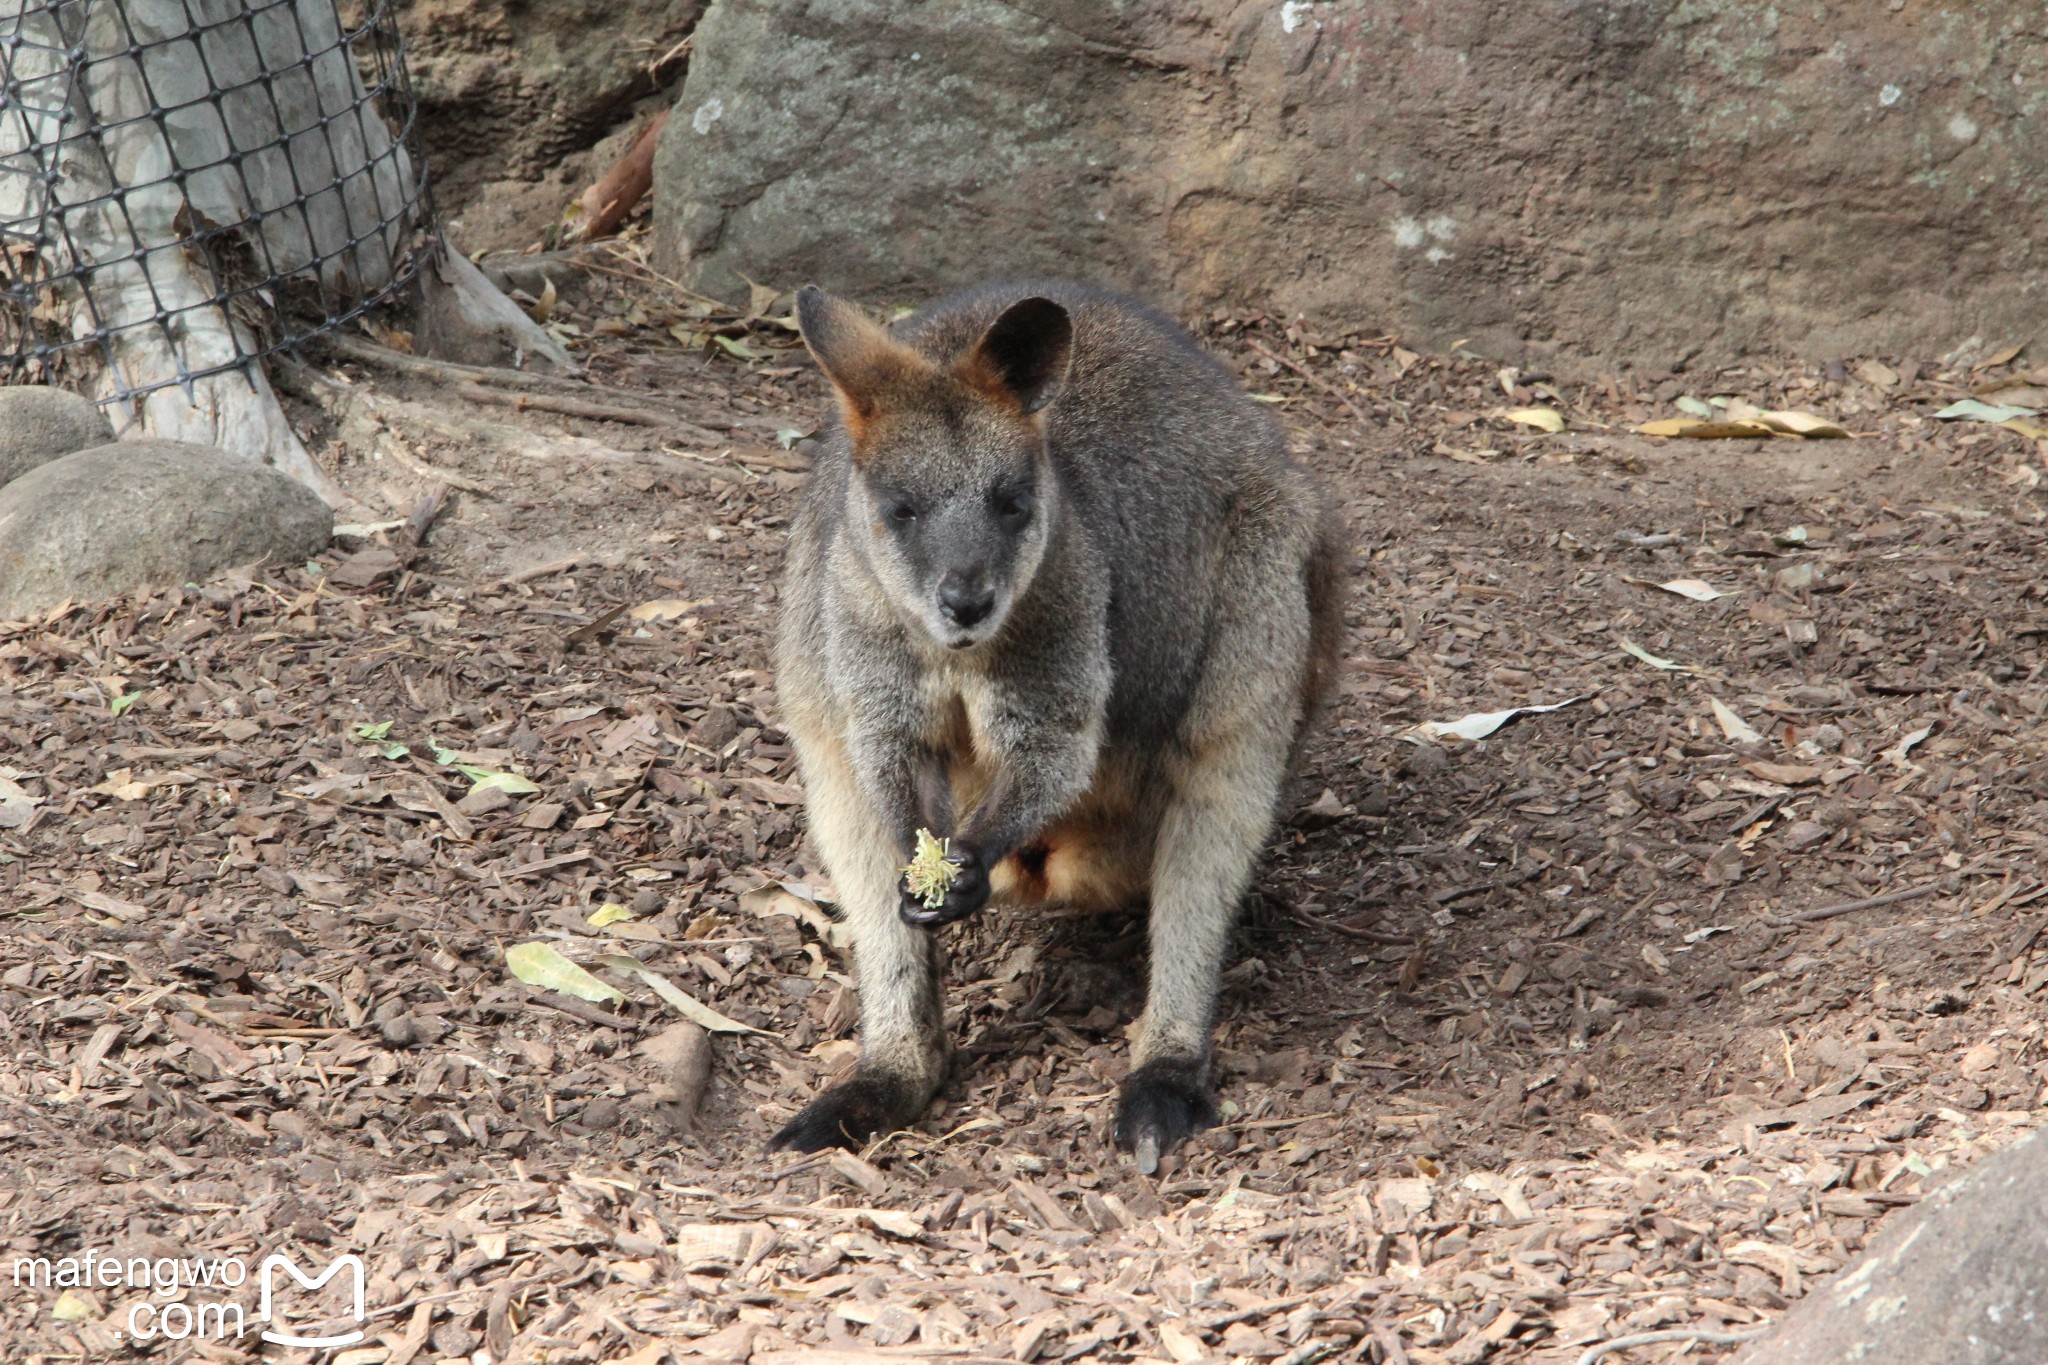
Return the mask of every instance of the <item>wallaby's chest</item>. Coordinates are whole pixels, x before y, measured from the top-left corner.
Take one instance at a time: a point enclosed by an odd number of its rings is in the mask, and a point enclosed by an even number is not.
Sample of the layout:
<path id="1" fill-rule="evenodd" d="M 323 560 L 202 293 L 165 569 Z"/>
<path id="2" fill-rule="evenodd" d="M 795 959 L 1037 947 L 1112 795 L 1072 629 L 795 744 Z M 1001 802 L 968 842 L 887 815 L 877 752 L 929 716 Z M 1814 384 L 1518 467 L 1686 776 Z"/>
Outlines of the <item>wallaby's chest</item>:
<path id="1" fill-rule="evenodd" d="M 997 768 L 999 751 L 991 738 L 994 704 L 993 688 L 984 680 L 968 675 L 937 673 L 926 677 L 920 698 L 924 721 L 924 741 L 947 769 L 959 809 L 971 808 L 992 781 Z"/>

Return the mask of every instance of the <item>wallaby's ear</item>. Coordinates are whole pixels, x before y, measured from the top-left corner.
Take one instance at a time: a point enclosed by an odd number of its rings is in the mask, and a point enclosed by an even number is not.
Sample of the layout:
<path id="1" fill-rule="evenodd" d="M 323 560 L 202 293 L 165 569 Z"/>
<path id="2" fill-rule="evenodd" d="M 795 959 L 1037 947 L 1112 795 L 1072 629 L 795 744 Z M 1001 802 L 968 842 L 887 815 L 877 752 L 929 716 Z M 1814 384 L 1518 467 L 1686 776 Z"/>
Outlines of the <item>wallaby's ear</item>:
<path id="1" fill-rule="evenodd" d="M 1063 306 L 1043 297 L 1028 297 L 1010 306 L 989 328 L 961 362 L 962 374 L 972 385 L 1009 398 L 1027 415 L 1043 409 L 1055 398 L 1066 379 L 1071 358 L 1073 330 L 1070 315 Z"/>
<path id="2" fill-rule="evenodd" d="M 832 297 L 814 285 L 807 285 L 797 294 L 796 313 L 803 342 L 837 391 L 849 433 L 858 441 L 866 424 L 880 409 L 889 388 L 924 364 L 920 356 L 894 339 L 886 328 L 849 302 Z"/>

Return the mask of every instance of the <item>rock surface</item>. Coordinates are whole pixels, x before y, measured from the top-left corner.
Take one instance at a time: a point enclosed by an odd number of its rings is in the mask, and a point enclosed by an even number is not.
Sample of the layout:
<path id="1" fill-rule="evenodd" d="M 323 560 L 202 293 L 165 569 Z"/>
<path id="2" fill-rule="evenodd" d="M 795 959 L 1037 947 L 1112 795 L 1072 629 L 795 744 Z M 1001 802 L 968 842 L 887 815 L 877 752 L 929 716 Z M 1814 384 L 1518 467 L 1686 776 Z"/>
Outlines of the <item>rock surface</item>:
<path id="1" fill-rule="evenodd" d="M 706 0 L 559 0 L 538 4 L 499 0 L 401 0 L 401 24 L 437 201 L 449 232 L 464 248 L 523 249 L 561 219 L 565 207 L 629 145 L 639 121 L 635 106 L 680 77 L 682 58 L 673 51 L 695 26 Z"/>
<path id="2" fill-rule="evenodd" d="M 2013 37 L 2040 29 L 2038 7 L 2013 0 L 1887 6 L 1808 0 L 1763 7 L 1731 0 L 1441 0 L 1231 1 L 960 0 L 940 6 L 881 0 L 716 0 L 697 28 L 690 68 L 656 163 L 656 225 L 662 262 L 701 287 L 744 300 L 744 275 L 785 288 L 811 279 L 879 301 L 914 301 L 991 274 L 1052 272 L 1133 286 L 1181 307 L 1258 305 L 1512 358 L 1626 357 L 1666 366 L 1775 347 L 1822 359 L 1867 352 L 1937 354 L 1979 335 L 1986 347 L 2035 335 L 2048 277 L 2048 139 L 2039 133 L 2048 44 Z"/>
<path id="3" fill-rule="evenodd" d="M 1735 1365 L 1877 1365 L 1881 1362 L 1940 1362 L 1944 1365 L 2035 1365 L 2048 1360 L 2048 1220 L 2048 1143 L 2037 1130 L 1928 1194 L 1916 1206 L 1889 1219 L 1859 1260 L 1794 1306 L 1771 1333 L 1746 1347 Z"/>
<path id="4" fill-rule="evenodd" d="M 107 418 L 91 401 L 65 390 L 41 386 L 0 386 L 0 485 L 4 485 L 41 464 L 66 454 L 112 441 L 113 431 Z"/>
<path id="5" fill-rule="evenodd" d="M 49 609 L 66 599 L 93 600 L 113 596 L 146 584 L 184 583 L 232 566 L 261 560 L 298 561 L 324 548 L 332 534 L 332 511 L 311 489 L 272 468 L 213 448 L 156 440 L 103 444 L 41 465 L 0 489 L 0 619 L 17 620 Z"/>

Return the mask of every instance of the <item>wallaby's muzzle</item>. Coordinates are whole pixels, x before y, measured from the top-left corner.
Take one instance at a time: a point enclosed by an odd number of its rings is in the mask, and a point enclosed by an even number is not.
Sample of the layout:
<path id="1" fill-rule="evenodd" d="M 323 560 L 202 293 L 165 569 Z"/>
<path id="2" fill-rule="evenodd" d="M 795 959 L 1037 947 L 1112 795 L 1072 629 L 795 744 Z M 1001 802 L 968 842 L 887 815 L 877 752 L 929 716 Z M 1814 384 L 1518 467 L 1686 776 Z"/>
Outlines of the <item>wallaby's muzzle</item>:
<path id="1" fill-rule="evenodd" d="M 951 623 L 963 629 L 970 629 L 985 620 L 995 608 L 996 592 L 979 569 L 970 571 L 953 570 L 945 575 L 938 588 L 938 598 L 942 612 Z"/>

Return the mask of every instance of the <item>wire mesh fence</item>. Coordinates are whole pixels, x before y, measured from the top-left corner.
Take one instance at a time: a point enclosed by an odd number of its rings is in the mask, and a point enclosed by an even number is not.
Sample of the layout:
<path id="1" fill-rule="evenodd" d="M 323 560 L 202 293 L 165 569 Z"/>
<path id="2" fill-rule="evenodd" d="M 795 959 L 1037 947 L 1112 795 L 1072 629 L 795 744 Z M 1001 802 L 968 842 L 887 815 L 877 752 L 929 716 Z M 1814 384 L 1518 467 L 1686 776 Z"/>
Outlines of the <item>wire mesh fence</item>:
<path id="1" fill-rule="evenodd" d="M 103 404 L 126 403 L 160 389 L 237 371 L 361 315 L 409 285 L 427 257 L 432 214 L 412 95 L 390 0 L 363 0 L 345 15 L 334 0 L 0 0 L 0 383 L 53 382 L 93 391 Z"/>

